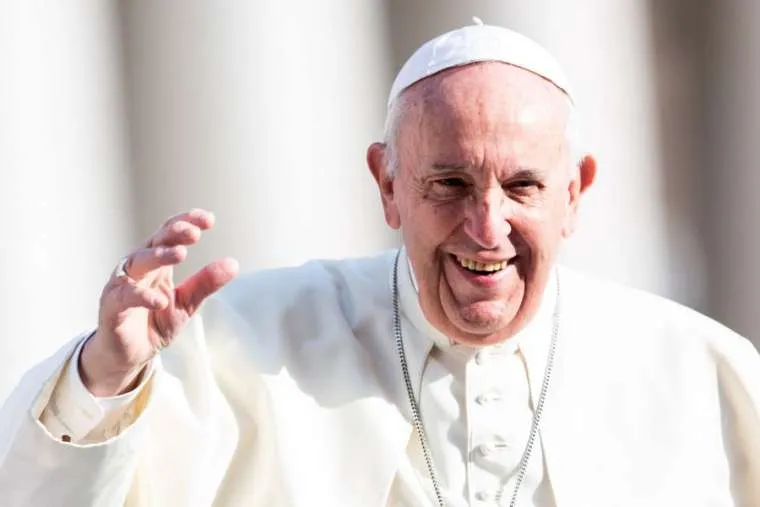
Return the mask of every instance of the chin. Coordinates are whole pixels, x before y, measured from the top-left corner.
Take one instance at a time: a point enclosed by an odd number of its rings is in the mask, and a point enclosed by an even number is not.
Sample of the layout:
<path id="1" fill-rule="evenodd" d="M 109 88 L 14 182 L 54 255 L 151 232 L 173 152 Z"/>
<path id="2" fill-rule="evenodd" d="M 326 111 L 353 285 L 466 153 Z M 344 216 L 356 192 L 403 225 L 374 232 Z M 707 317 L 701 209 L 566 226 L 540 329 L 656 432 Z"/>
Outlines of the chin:
<path id="1" fill-rule="evenodd" d="M 510 335 L 500 333 L 486 334 L 482 335 L 478 334 L 468 334 L 461 331 L 459 333 L 453 336 L 452 341 L 457 344 L 472 347 L 482 347 L 499 344 L 509 339 Z"/>
<path id="2" fill-rule="evenodd" d="M 474 304 L 448 315 L 449 320 L 458 333 L 451 338 L 458 343 L 474 345 L 487 345 L 504 341 L 516 333 L 513 325 L 519 316 L 519 312 L 506 306 L 503 302 L 482 302 Z"/>
<path id="3" fill-rule="evenodd" d="M 524 318 L 526 298 L 531 296 L 524 283 L 518 283 L 510 287 L 501 287 L 475 291 L 470 287 L 445 283 L 445 277 L 439 287 L 439 298 L 436 310 L 439 327 L 453 341 L 464 345 L 483 346 L 502 342 L 519 332 Z"/>

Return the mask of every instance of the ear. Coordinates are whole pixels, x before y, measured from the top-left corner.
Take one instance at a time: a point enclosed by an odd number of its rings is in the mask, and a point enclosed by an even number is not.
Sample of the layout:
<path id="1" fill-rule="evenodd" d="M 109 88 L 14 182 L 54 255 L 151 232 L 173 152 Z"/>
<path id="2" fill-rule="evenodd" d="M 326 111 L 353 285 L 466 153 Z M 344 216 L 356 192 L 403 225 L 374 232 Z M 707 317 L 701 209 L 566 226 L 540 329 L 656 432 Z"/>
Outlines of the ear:
<path id="1" fill-rule="evenodd" d="M 367 164 L 378 186 L 382 202 L 386 222 L 392 229 L 400 229 L 400 219 L 398 207 L 395 201 L 395 193 L 394 188 L 395 176 L 389 173 L 387 161 L 387 146 L 383 143 L 374 142 L 370 145 L 367 151 Z"/>
<path id="2" fill-rule="evenodd" d="M 569 200 L 569 206 L 562 232 L 565 238 L 571 236 L 576 230 L 578 218 L 578 210 L 581 198 L 586 191 L 591 187 L 595 180 L 597 168 L 596 160 L 590 155 L 586 155 L 578 165 L 576 170 L 568 186 Z"/>

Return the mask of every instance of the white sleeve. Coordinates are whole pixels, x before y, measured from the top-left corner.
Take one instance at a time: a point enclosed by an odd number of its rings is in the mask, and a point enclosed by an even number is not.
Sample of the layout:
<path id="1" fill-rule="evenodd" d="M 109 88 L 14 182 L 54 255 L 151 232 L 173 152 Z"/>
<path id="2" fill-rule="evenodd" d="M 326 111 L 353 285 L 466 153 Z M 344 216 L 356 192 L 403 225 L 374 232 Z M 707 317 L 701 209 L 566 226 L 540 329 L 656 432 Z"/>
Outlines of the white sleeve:
<path id="1" fill-rule="evenodd" d="M 130 412 L 143 414 L 111 438 L 97 442 L 89 442 L 89 436 L 79 443 L 69 442 L 62 438 L 56 438 L 42 423 L 42 415 L 51 405 L 53 392 L 71 379 L 65 368 L 72 360 L 84 337 L 78 337 L 62 347 L 53 355 L 26 372 L 0 409 L 0 504 L 4 507 L 45 507 L 55 505 L 122 507 L 126 505 L 147 506 L 151 503 L 125 503 L 141 490 L 135 488 L 139 449 L 143 448 L 149 438 L 149 420 L 144 417 L 151 410 L 153 390 L 159 366 L 130 408 Z M 79 406 L 72 413 L 77 415 L 73 418 L 58 418 L 58 424 L 79 426 L 78 431 L 85 431 L 87 426 L 81 422 L 88 420 L 79 412 L 93 408 Z M 119 428 L 107 416 L 102 427 Z"/>
<path id="2" fill-rule="evenodd" d="M 90 395 L 74 370 L 84 336 L 71 341 L 50 357 L 27 372 L 0 409 L 0 506 L 5 507 L 46 507 L 59 505 L 89 507 L 213 505 L 229 472 L 240 440 L 240 428 L 230 401 L 219 387 L 205 338 L 213 333 L 214 339 L 237 339 L 223 315 L 207 328 L 199 318 L 192 319 L 175 342 L 155 358 L 152 370 L 143 375 L 142 385 L 130 394 L 114 399 L 98 400 Z M 252 393 L 245 391 L 244 398 L 249 403 Z"/>
<path id="3" fill-rule="evenodd" d="M 79 343 L 70 360 L 64 368 L 60 380 L 40 418 L 41 422 L 54 438 L 73 443 L 84 443 L 86 436 L 90 442 L 107 440 L 120 432 L 126 426 L 134 421 L 134 416 L 129 409 L 150 379 L 153 371 L 152 362 L 143 373 L 139 385 L 128 393 L 114 397 L 98 398 L 92 395 L 84 385 L 80 375 L 78 365 L 82 349 L 89 337 Z M 107 421 L 113 421 L 108 427 L 102 424 Z"/>

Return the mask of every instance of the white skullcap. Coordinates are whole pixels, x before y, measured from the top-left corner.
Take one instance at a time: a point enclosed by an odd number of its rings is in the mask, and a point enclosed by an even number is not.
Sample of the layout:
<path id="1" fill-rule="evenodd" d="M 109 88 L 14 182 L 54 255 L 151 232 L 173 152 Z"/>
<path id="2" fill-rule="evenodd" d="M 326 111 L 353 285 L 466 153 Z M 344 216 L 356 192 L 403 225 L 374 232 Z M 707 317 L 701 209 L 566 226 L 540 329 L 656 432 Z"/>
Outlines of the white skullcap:
<path id="1" fill-rule="evenodd" d="M 388 98 L 388 107 L 406 89 L 415 83 L 432 75 L 447 69 L 477 62 L 492 61 L 505 63 L 525 69 L 547 79 L 567 94 L 573 102 L 569 81 L 559 64 L 544 48 L 532 40 L 516 32 L 498 26 L 484 25 L 478 19 L 474 18 L 476 24 L 460 28 L 440 35 L 422 45 L 406 62 L 397 75 Z"/>

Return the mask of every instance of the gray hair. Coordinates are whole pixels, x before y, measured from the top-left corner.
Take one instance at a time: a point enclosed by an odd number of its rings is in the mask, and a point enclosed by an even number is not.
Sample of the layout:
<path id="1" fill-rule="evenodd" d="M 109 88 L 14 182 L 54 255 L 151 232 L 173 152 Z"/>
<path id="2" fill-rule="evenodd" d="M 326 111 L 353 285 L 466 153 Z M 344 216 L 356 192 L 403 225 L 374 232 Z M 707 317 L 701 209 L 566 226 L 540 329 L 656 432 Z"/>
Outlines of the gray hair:
<path id="1" fill-rule="evenodd" d="M 405 97 L 406 93 L 402 92 L 388 107 L 384 129 L 385 157 L 386 170 L 390 176 L 395 175 L 398 165 L 397 135 L 402 114 L 408 107 L 407 101 Z M 578 112 L 573 102 L 567 96 L 567 102 L 569 109 L 566 122 L 565 135 L 570 155 L 570 163 L 567 167 L 569 177 L 573 176 L 575 171 L 581 163 L 584 153 L 581 139 Z"/>

